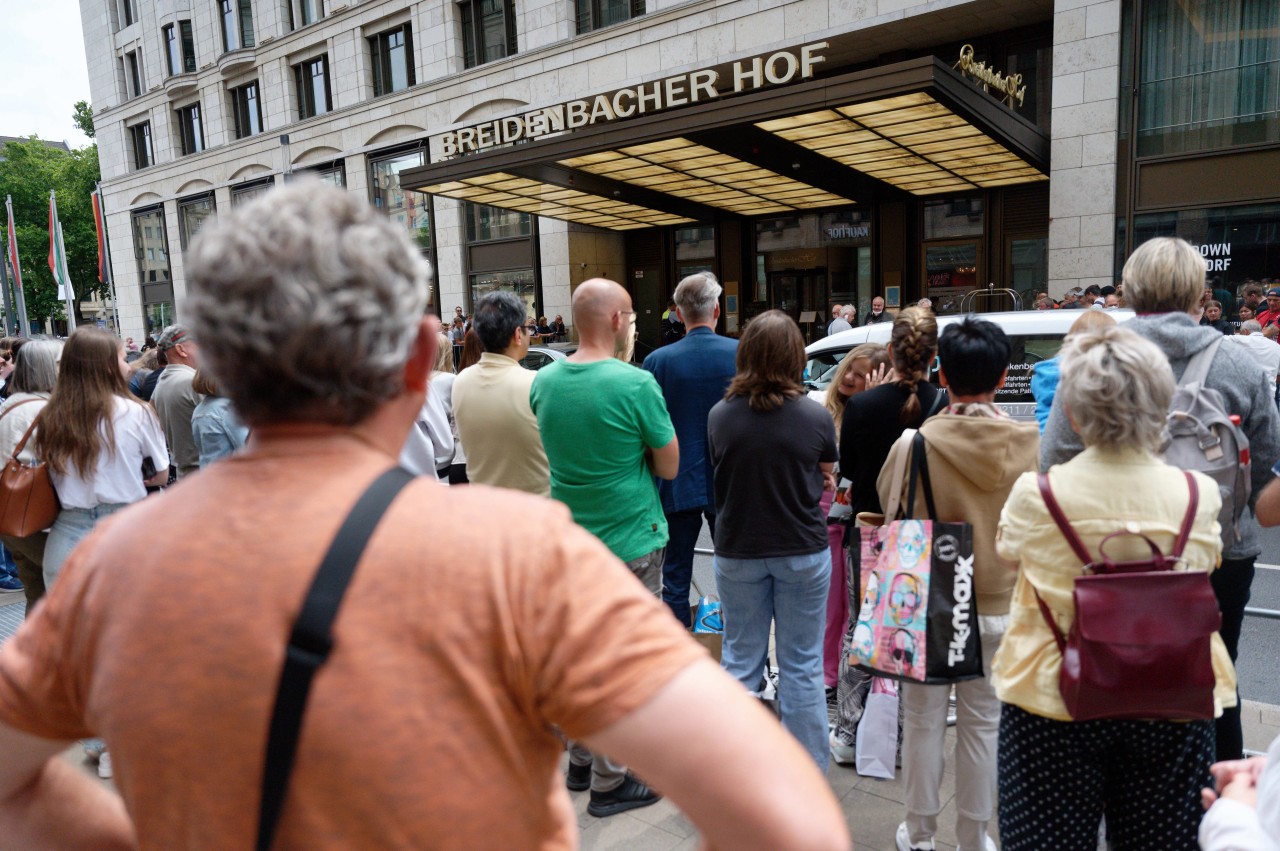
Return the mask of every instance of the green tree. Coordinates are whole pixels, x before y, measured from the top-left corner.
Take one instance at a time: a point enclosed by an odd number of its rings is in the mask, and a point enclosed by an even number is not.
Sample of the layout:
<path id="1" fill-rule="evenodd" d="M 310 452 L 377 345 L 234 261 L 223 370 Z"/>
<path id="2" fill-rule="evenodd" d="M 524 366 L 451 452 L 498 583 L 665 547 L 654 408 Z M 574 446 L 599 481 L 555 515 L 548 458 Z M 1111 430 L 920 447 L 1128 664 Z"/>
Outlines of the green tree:
<path id="1" fill-rule="evenodd" d="M 91 107 L 87 101 L 77 101 L 74 106 L 73 122 L 87 137 L 91 139 L 95 138 L 94 124 Z"/>
<path id="2" fill-rule="evenodd" d="M 0 163 L 0 197 L 12 196 L 15 221 L 28 316 L 34 327 L 46 318 L 65 319 L 65 305 L 59 301 L 47 260 L 49 251 L 48 211 L 50 189 L 56 192 L 70 276 L 78 300 L 95 291 L 105 294 L 106 287 L 97 280 L 97 246 L 91 197 L 100 175 L 96 145 L 72 151 L 51 148 L 34 136 L 27 141 L 6 143 Z"/>

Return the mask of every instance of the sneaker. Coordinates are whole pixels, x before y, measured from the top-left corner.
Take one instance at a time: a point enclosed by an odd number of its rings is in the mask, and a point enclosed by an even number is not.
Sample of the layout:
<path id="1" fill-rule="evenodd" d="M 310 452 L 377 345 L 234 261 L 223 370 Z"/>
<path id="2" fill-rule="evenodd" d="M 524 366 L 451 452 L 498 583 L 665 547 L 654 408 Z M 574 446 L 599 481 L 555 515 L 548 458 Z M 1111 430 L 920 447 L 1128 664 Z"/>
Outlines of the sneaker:
<path id="1" fill-rule="evenodd" d="M 83 750 L 87 759 L 98 761 L 106 750 L 106 744 L 102 739 L 98 738 L 88 739 L 82 741 Z"/>
<path id="2" fill-rule="evenodd" d="M 846 744 L 832 731 L 829 736 L 829 746 L 832 760 L 840 765 L 851 766 L 855 764 L 856 760 L 855 746 L 851 744 Z"/>
<path id="3" fill-rule="evenodd" d="M 588 763 L 581 765 L 569 763 L 566 779 L 566 785 L 569 790 L 579 792 L 588 790 L 590 786 L 592 771 L 592 763 Z"/>
<path id="4" fill-rule="evenodd" d="M 912 845 L 909 839 L 909 832 L 906 823 L 904 822 L 898 825 L 895 840 L 897 851 L 935 851 L 935 844 L 933 840 L 927 840 L 920 844 Z"/>
<path id="5" fill-rule="evenodd" d="M 587 811 L 592 817 L 603 818 L 631 810 L 650 806 L 661 800 L 661 796 L 628 772 L 621 786 L 607 792 L 591 791 L 590 800 Z"/>
<path id="6" fill-rule="evenodd" d="M 103 751 L 99 759 L 97 769 L 99 778 L 104 779 L 111 779 L 113 776 L 113 771 L 111 754 L 107 751 Z"/>
<path id="7" fill-rule="evenodd" d="M 0 592 L 20 592 L 24 590 L 24 586 L 16 575 L 6 574 L 0 574 Z"/>

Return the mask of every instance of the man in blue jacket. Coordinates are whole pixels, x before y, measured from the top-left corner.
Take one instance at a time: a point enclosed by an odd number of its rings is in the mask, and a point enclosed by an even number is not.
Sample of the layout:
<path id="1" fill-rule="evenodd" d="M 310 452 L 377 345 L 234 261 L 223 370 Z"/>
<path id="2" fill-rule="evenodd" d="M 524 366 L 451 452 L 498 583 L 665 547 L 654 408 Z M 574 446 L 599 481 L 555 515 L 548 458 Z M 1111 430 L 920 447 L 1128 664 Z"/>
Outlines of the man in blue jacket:
<path id="1" fill-rule="evenodd" d="M 674 481 L 658 480 L 659 493 L 670 534 L 663 571 L 663 599 L 684 626 L 690 626 L 690 589 L 694 551 L 704 516 L 714 534 L 715 514 L 711 467 L 707 442 L 707 421 L 710 408 L 721 400 L 734 375 L 737 341 L 716 335 L 715 328 L 719 316 L 722 288 L 710 272 L 691 275 L 680 282 L 672 296 L 687 331 L 683 338 L 648 355 L 642 366 L 653 374 L 661 388 L 681 448 L 679 471 Z"/>

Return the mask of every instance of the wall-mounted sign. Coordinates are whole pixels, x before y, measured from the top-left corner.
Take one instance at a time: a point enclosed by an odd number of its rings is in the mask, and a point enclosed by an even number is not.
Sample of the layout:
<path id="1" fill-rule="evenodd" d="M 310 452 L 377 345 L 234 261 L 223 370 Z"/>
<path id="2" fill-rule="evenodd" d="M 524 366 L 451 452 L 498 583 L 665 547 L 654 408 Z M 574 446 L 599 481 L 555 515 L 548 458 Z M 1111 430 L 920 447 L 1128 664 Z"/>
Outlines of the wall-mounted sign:
<path id="1" fill-rule="evenodd" d="M 815 66 L 825 61 L 822 51 L 829 45 L 824 41 L 735 62 L 727 75 L 713 69 L 698 70 L 588 98 L 576 100 L 443 133 L 439 136 L 441 156 L 445 158 L 588 126 L 658 112 L 669 108 L 713 100 L 726 95 L 743 93 L 812 78 Z"/>
<path id="2" fill-rule="evenodd" d="M 1012 107 L 1015 100 L 1020 107 L 1022 105 L 1026 89 L 1022 84 L 1023 78 L 1022 74 L 1003 75 L 993 68 L 989 68 L 985 62 L 974 62 L 974 48 L 966 43 L 961 49 L 959 59 L 955 66 L 962 74 L 981 83 L 984 90 L 989 92 L 992 87 L 1003 94 L 1002 101 Z"/>
<path id="3" fill-rule="evenodd" d="M 1221 271 L 1227 271 L 1231 263 L 1232 243 L 1214 243 L 1208 244 L 1193 245 L 1205 259 L 1208 272 Z"/>

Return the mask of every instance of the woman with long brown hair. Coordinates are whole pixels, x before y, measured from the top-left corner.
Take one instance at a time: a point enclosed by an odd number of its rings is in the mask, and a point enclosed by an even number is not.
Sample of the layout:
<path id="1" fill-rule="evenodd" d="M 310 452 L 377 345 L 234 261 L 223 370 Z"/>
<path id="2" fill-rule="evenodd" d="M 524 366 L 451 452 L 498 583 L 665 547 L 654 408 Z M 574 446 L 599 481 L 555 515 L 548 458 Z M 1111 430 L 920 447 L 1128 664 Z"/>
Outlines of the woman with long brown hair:
<path id="1" fill-rule="evenodd" d="M 129 368 L 123 343 L 114 336 L 97 328 L 82 328 L 73 333 L 63 350 L 57 383 L 45 408 L 40 412 L 39 425 L 32 440 L 36 453 L 47 465 L 62 508 L 49 533 L 43 564 L 45 581 L 50 587 L 71 550 L 102 518 L 146 496 L 146 486 L 164 484 L 168 476 L 169 458 L 163 433 L 154 412 L 131 395 L 126 380 Z"/>
<path id="2" fill-rule="evenodd" d="M 834 487 L 833 471 L 837 457 L 834 422 L 820 404 L 806 397 L 801 379 L 805 361 L 803 338 L 795 321 L 779 310 L 769 310 L 750 321 L 742 335 L 736 357 L 737 372 L 723 399 L 709 411 L 708 434 L 717 515 L 714 568 L 724 613 L 725 630 L 722 666 L 748 689 L 755 690 L 762 679 L 771 623 L 775 622 L 782 724 L 795 736 L 825 772 L 828 761 L 827 719 L 823 689 L 823 619 L 832 568 L 825 514 L 820 507 L 824 487 Z"/>

